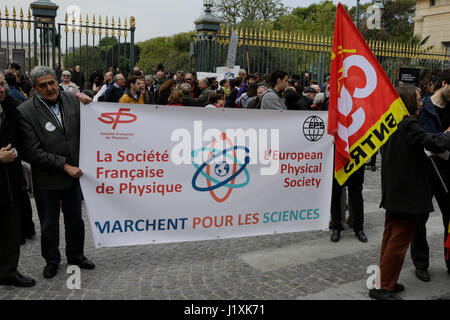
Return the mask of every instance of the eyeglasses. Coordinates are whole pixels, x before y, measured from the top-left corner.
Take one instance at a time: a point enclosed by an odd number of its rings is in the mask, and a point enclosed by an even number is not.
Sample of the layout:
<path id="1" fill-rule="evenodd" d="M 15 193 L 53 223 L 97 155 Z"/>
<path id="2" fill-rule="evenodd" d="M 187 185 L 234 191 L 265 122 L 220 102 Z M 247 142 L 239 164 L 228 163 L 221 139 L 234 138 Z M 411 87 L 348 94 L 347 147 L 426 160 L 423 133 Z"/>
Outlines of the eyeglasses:
<path id="1" fill-rule="evenodd" d="M 44 89 L 48 86 L 51 85 L 49 86 L 53 86 L 57 83 L 56 82 L 55 80 L 51 80 L 51 81 L 40 83 L 39 82 L 38 86 L 40 89 Z"/>
<path id="2" fill-rule="evenodd" d="M 189 78 L 185 78 L 186 81 L 193 81 L 193 79 Z"/>

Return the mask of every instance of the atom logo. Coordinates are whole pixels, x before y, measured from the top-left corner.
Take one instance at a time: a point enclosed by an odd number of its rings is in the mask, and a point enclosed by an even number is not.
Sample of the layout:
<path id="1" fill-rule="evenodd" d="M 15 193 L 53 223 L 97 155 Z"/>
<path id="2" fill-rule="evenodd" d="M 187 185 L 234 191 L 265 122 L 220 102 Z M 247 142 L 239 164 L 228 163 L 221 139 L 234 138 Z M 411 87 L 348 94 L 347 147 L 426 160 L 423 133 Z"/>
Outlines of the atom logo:
<path id="1" fill-rule="evenodd" d="M 192 162 L 197 170 L 194 175 L 192 181 L 192 186 L 196 191 L 203 192 L 209 192 L 214 200 L 220 203 L 225 202 L 230 196 L 234 188 L 235 189 L 243 188 L 248 185 L 250 181 L 250 176 L 246 166 L 250 163 L 249 153 L 249 149 L 243 146 L 234 146 L 229 138 L 223 133 L 220 138 L 229 146 L 223 150 L 216 149 L 217 141 L 215 138 L 210 147 L 205 147 L 191 152 L 193 160 L 208 151 L 208 159 L 200 165 Z M 240 163 L 237 158 L 237 151 L 246 152 L 244 163 Z M 202 187 L 198 185 L 198 179 L 201 174 L 206 180 L 206 186 Z M 216 192 L 221 188 L 229 188 L 223 197 L 218 196 Z M 237 183 L 237 179 L 243 172 L 245 175 L 245 181 L 241 183 Z M 224 158 L 230 159 L 229 161 L 221 160 Z M 213 168 L 215 177 L 213 176 L 211 168 Z"/>

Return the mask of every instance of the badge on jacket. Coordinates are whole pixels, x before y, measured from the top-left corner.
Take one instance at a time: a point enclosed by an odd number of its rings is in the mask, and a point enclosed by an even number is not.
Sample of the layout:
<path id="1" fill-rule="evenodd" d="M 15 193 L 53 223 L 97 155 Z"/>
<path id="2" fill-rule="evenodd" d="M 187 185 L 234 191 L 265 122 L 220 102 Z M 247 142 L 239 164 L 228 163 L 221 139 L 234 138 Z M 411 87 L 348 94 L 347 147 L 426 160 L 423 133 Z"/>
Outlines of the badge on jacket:
<path id="1" fill-rule="evenodd" d="M 53 132 L 56 128 L 51 122 L 47 122 L 45 126 L 46 130 L 50 132 Z"/>

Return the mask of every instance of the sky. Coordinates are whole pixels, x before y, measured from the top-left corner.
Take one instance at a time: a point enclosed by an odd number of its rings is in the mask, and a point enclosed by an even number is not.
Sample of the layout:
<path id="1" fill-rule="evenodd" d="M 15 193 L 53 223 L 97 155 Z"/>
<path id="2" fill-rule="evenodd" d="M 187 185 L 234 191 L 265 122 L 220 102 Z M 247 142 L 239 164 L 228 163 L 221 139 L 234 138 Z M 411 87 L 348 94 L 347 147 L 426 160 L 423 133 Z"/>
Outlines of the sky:
<path id="1" fill-rule="evenodd" d="M 64 22 L 64 17 L 66 10 L 72 6 L 78 6 L 80 12 L 84 20 L 88 13 L 90 20 L 95 13 L 96 21 L 101 14 L 103 23 L 107 14 L 110 20 L 113 15 L 117 24 L 117 18 L 120 17 L 123 25 L 125 17 L 129 20 L 130 15 L 136 17 L 136 42 L 144 41 L 159 36 L 169 36 L 177 33 L 190 31 L 195 29 L 194 21 L 201 16 L 203 9 L 203 0 L 93 0 L 50 0 L 59 6 L 57 22 Z M 2 0 L 1 8 L 3 15 L 5 5 L 9 7 L 16 6 L 16 8 L 27 8 L 32 1 L 28 0 Z M 320 3 L 320 1 L 310 0 L 283 0 L 284 4 L 291 8 L 300 7 L 306 7 L 313 3 Z M 349 6 L 356 6 L 356 0 L 341 0 L 340 2 Z M 361 4 L 371 2 L 368 0 L 361 0 Z M 332 1 L 337 4 L 340 1 Z M 76 16 L 80 16 L 77 12 Z"/>

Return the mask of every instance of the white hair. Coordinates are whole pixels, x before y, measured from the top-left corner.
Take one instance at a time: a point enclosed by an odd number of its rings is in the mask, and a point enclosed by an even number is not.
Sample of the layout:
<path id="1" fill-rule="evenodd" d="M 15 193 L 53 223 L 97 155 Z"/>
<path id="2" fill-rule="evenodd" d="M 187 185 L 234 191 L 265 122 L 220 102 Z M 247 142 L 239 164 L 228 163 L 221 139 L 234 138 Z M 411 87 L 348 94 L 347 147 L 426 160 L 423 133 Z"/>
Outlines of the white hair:
<path id="1" fill-rule="evenodd" d="M 34 68 L 33 69 L 30 74 L 31 81 L 33 85 L 36 85 L 37 79 L 44 76 L 51 75 L 57 80 L 57 76 L 54 70 L 49 67 L 45 66 L 38 66 Z"/>

